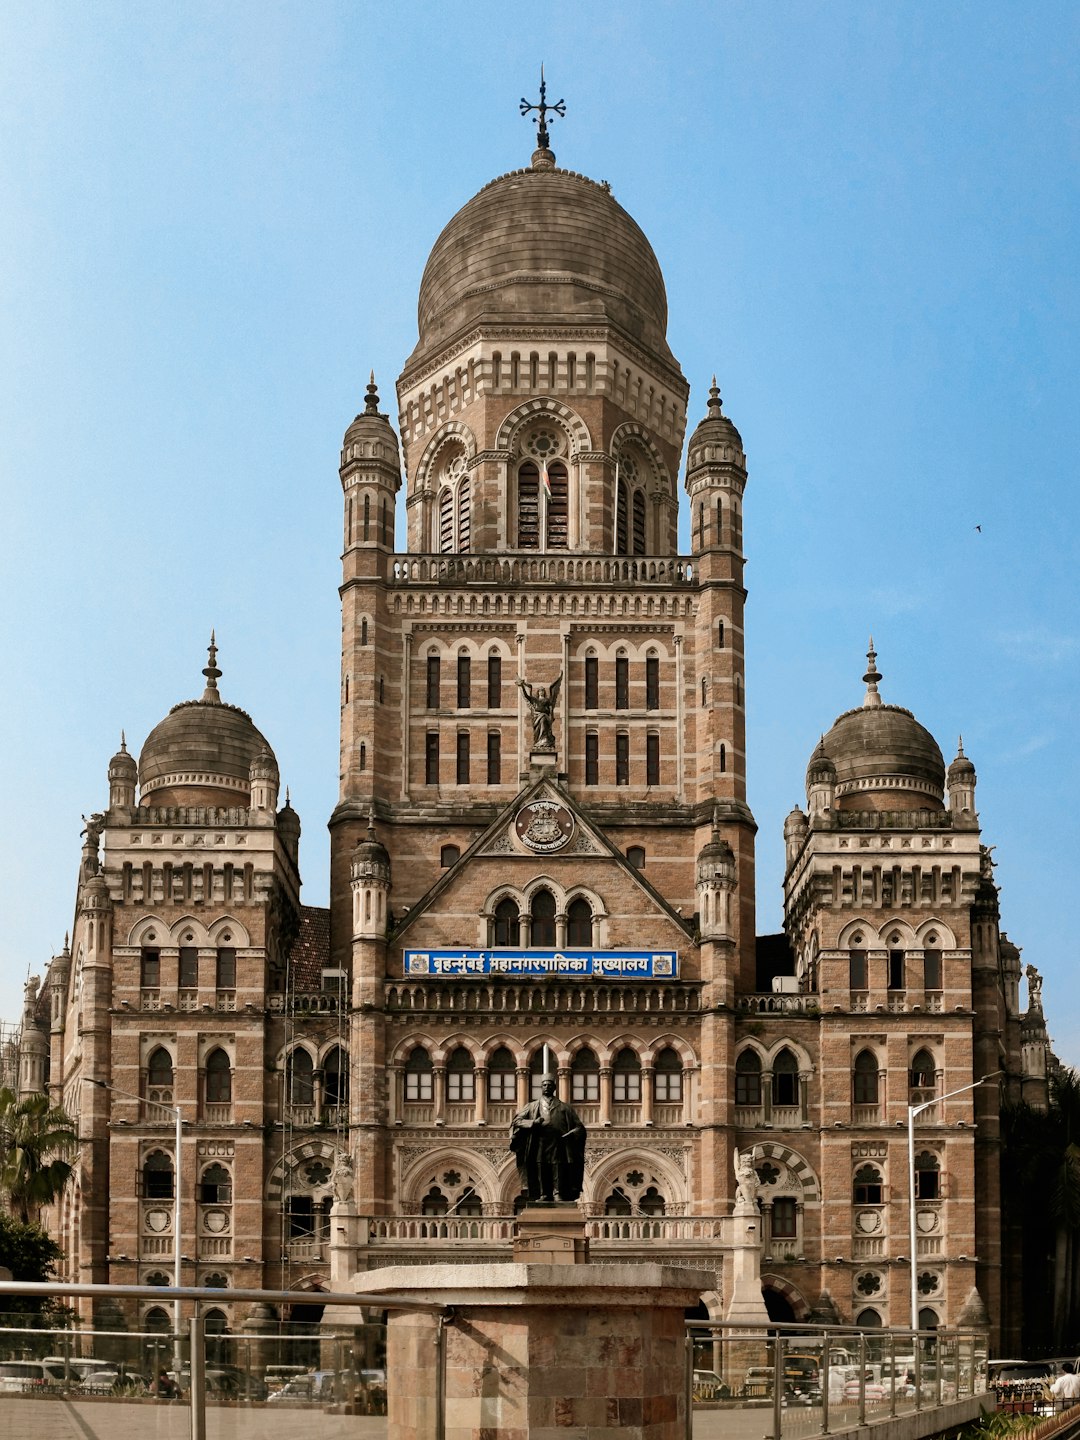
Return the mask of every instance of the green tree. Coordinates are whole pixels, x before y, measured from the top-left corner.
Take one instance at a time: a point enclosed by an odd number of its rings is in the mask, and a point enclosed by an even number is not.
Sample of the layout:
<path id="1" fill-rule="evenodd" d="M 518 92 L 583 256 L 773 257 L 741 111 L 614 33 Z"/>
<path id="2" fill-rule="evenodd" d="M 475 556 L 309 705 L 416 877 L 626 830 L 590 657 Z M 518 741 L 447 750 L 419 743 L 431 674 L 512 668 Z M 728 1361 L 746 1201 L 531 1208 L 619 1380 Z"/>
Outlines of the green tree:
<path id="1" fill-rule="evenodd" d="M 68 1157 L 73 1155 L 79 1143 L 74 1123 L 62 1108 L 52 1106 L 47 1096 L 41 1093 L 20 1098 L 7 1087 L 0 1089 L 0 1188 L 7 1197 L 11 1211 L 26 1225 L 37 1219 L 40 1209 L 57 1197 L 71 1173 L 72 1165 Z"/>
<path id="2" fill-rule="evenodd" d="M 30 1282 L 47 1281 L 54 1278 L 56 1264 L 62 1257 L 61 1247 L 38 1225 L 25 1223 L 0 1210 L 0 1265 L 11 1271 L 13 1279 Z M 67 1323 L 64 1317 L 69 1314 L 57 1301 L 35 1297 L 6 1296 L 0 1302 L 0 1323 L 24 1323 L 27 1315 L 40 1315 L 50 1323 Z"/>

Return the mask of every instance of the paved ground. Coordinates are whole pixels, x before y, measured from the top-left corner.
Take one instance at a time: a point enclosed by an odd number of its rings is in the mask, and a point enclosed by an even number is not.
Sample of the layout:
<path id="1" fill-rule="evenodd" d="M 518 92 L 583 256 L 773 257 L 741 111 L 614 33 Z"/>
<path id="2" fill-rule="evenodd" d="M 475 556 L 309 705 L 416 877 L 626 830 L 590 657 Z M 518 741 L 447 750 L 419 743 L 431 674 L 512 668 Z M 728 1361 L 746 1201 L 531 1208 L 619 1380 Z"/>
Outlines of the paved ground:
<path id="1" fill-rule="evenodd" d="M 185 1405 L 153 1401 L 34 1399 L 0 1395 L 0 1440 L 190 1440 L 190 1409 Z M 385 1417 L 331 1415 L 317 1409 L 260 1407 L 256 1408 L 207 1406 L 207 1440 L 295 1440 L 310 1435 L 322 1440 L 385 1440 L 387 1427 Z"/>

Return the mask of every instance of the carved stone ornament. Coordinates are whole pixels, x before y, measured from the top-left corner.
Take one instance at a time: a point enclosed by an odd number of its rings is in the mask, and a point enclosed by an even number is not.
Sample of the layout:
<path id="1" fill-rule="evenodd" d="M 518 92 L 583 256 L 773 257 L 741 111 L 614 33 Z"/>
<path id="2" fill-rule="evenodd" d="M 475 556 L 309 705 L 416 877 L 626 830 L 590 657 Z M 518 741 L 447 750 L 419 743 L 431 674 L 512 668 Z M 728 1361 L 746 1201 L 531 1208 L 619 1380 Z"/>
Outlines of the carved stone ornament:
<path id="1" fill-rule="evenodd" d="M 531 850 L 541 853 L 550 853 L 562 849 L 573 835 L 575 824 L 574 818 L 565 807 L 552 800 L 535 800 L 522 808 L 515 818 L 515 830 L 519 840 Z"/>

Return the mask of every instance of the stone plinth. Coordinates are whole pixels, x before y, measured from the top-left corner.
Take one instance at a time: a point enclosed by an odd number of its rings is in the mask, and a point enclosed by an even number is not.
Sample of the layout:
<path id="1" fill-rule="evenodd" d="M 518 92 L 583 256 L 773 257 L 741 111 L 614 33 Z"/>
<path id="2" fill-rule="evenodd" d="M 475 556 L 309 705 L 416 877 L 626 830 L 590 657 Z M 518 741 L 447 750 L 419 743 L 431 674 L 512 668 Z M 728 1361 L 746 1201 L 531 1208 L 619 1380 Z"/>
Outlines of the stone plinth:
<path id="1" fill-rule="evenodd" d="M 531 1205 L 522 1210 L 517 1218 L 512 1243 L 513 1260 L 526 1263 L 569 1264 L 585 1264 L 589 1257 L 589 1244 L 581 1211 L 574 1205 Z"/>
<path id="2" fill-rule="evenodd" d="M 686 1429 L 686 1328 L 684 1314 L 714 1282 L 714 1275 L 661 1264 L 507 1264 L 390 1267 L 356 1277 L 365 1291 L 434 1300 L 454 1312 L 445 1329 L 445 1438 L 454 1440 L 610 1440 L 617 1431 L 620 1440 L 684 1440 Z M 428 1314 L 390 1310 L 388 1329 L 388 1440 L 427 1440 L 435 1433 L 439 1376 L 438 1320 Z"/>

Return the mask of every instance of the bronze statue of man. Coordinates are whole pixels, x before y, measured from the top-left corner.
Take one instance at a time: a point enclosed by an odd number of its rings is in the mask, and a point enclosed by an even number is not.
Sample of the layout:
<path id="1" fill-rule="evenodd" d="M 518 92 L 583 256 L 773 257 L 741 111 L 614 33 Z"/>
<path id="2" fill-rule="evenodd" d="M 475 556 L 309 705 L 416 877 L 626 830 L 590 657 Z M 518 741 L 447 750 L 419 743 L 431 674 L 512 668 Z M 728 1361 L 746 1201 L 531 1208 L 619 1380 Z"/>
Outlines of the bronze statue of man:
<path id="1" fill-rule="evenodd" d="M 514 1155 L 523 1191 L 530 1201 L 574 1201 L 580 1196 L 583 1185 L 586 1130 L 575 1110 L 557 1097 L 555 1077 L 546 1075 L 542 1081 L 540 1098 L 527 1104 L 513 1117 L 510 1134 L 510 1149 Z"/>

